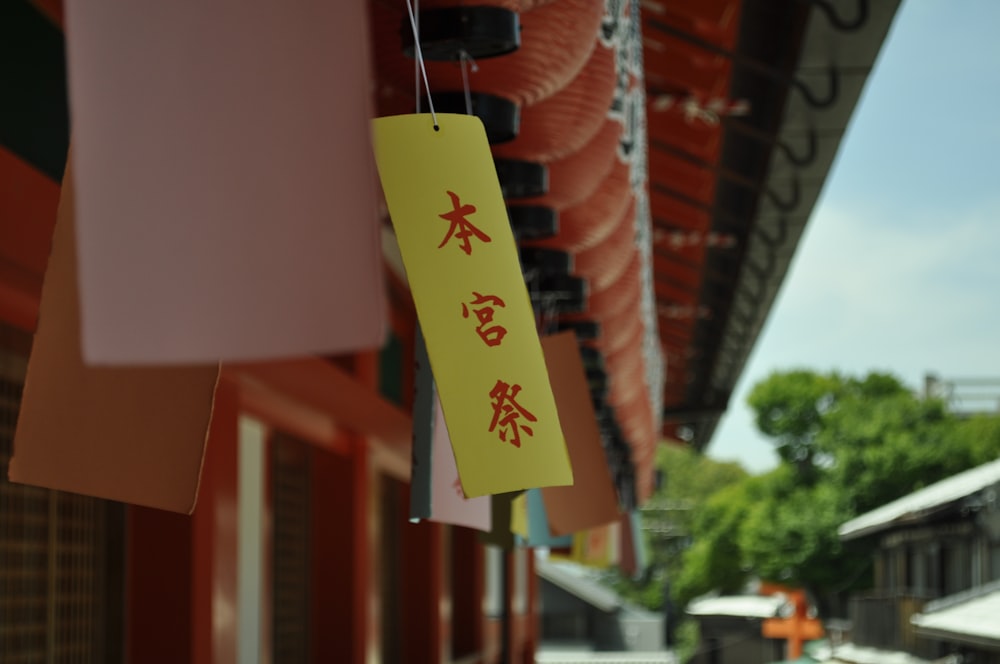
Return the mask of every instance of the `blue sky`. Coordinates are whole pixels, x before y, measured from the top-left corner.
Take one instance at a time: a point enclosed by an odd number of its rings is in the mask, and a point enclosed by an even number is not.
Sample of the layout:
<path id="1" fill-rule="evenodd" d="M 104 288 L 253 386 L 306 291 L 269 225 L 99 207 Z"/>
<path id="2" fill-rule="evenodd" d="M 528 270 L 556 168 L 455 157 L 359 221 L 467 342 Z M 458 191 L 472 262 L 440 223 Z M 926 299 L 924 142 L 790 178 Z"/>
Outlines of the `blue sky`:
<path id="1" fill-rule="evenodd" d="M 1000 38 L 1000 3 L 996 0 L 904 0 L 845 138 L 782 289 L 707 453 L 714 458 L 739 460 L 752 472 L 764 471 L 777 463 L 771 444 L 756 432 L 745 398 L 751 387 L 773 371 L 799 367 L 862 374 L 874 369 L 891 372 L 916 389 L 928 371 L 946 378 L 975 376 L 1000 377 Z"/>

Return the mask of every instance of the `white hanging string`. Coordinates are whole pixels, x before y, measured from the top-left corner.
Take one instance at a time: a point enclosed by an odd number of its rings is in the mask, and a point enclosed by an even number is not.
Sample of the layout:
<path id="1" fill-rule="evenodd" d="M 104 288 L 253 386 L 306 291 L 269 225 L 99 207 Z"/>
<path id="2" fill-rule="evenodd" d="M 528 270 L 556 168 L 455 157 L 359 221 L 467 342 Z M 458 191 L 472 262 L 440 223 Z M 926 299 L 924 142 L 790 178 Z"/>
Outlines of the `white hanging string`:
<path id="1" fill-rule="evenodd" d="M 415 105 L 415 113 L 421 114 L 422 101 L 420 91 L 420 79 L 421 61 L 415 57 L 414 60 L 414 83 Z M 415 17 L 416 33 L 420 34 L 420 0 L 414 0 L 414 13 Z"/>
<path id="2" fill-rule="evenodd" d="M 420 43 L 419 31 L 412 4 L 410 0 L 406 0 L 406 4 L 413 33 L 414 39 L 415 56 L 423 79 L 425 89 L 427 93 L 428 104 L 435 132 L 440 130 L 430 91 L 424 60 Z M 419 93 L 417 97 L 419 100 Z"/>
<path id="3" fill-rule="evenodd" d="M 540 318 L 539 331 L 544 335 L 548 335 L 553 333 L 555 325 L 559 318 L 558 305 L 558 296 L 542 291 L 541 296 Z"/>
<path id="4" fill-rule="evenodd" d="M 472 103 L 468 71 L 470 65 L 473 72 L 478 71 L 478 67 L 473 58 L 462 48 L 459 54 L 461 71 L 465 101 L 467 115 L 473 115 Z"/>

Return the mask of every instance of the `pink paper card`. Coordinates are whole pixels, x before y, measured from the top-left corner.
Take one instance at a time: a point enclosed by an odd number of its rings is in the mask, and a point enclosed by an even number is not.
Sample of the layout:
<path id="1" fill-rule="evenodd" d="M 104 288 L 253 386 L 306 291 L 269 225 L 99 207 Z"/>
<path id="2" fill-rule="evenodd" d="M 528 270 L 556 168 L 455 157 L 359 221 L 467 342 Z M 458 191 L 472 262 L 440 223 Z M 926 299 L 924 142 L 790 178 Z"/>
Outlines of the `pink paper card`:
<path id="1" fill-rule="evenodd" d="M 185 513 L 194 509 L 219 366 L 126 368 L 91 367 L 84 364 L 80 352 L 72 178 L 66 173 L 53 241 L 53 247 L 43 286 L 38 325 L 31 352 L 9 470 L 12 481 Z"/>
<path id="2" fill-rule="evenodd" d="M 468 527 L 489 532 L 492 526 L 491 502 L 489 496 L 467 499 L 464 494 L 442 408 L 431 369 L 423 336 L 418 327 L 415 349 L 415 393 L 413 419 L 413 461 L 411 477 L 410 518 L 416 520 L 424 519 Z"/>
<path id="3" fill-rule="evenodd" d="M 432 441 L 432 472 L 431 513 L 430 520 L 464 526 L 488 532 L 492 527 L 490 495 L 467 499 L 464 495 L 448 431 L 439 399 L 435 397 L 434 402 L 435 420 Z"/>
<path id="4" fill-rule="evenodd" d="M 369 131 L 371 87 L 366 3 L 362 0 L 284 2 L 89 0 L 66 3 L 66 27 L 78 223 L 83 356 L 91 364 L 197 363 L 343 352 L 382 345 L 384 313 L 374 167 Z"/>

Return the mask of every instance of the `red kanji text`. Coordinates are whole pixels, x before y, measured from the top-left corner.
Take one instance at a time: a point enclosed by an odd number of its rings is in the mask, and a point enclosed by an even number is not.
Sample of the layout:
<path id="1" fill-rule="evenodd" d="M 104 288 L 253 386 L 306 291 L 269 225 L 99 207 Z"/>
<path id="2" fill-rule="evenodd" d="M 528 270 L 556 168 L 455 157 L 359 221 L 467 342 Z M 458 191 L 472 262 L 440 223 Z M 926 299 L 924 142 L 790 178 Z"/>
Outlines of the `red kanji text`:
<path id="1" fill-rule="evenodd" d="M 524 422 L 536 422 L 537 418 L 517 402 L 517 397 L 521 390 L 521 386 L 516 384 L 511 385 L 499 379 L 489 394 L 494 412 L 489 431 L 493 432 L 499 428 L 499 437 L 501 441 L 508 442 L 514 446 L 520 448 L 522 431 L 533 437 L 533 429 Z"/>
<path id="2" fill-rule="evenodd" d="M 438 216 L 450 222 L 450 226 L 447 233 L 438 248 L 444 247 L 453 237 L 460 241 L 460 249 L 470 256 L 472 252 L 471 238 L 474 237 L 485 243 L 491 242 L 491 238 L 485 233 L 472 224 L 466 217 L 476 212 L 476 206 L 469 204 L 462 205 L 458 195 L 451 191 L 446 191 L 452 202 L 453 210 Z"/>
<path id="3" fill-rule="evenodd" d="M 504 301 L 499 297 L 492 295 L 483 295 L 473 290 L 474 299 L 469 303 L 462 303 L 462 318 L 469 318 L 471 312 L 479 322 L 476 331 L 483 341 L 490 347 L 499 346 L 507 332 L 506 328 L 498 324 L 494 324 L 494 307 L 505 307 Z"/>

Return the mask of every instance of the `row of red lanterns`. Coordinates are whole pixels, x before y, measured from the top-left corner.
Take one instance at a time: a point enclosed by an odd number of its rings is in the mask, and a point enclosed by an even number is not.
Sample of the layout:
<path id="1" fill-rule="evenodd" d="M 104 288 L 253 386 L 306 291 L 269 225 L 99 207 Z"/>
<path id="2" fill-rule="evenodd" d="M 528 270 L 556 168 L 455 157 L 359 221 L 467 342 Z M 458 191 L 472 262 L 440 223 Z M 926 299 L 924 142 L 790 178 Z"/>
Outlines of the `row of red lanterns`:
<path id="1" fill-rule="evenodd" d="M 421 0 L 418 13 L 425 56 L 450 57 L 451 61 L 427 61 L 427 78 L 436 107 L 462 111 L 465 104 L 485 122 L 495 158 L 514 165 L 513 173 L 541 173 L 539 182 L 504 187 L 523 254 L 540 256 L 539 249 L 566 253 L 569 274 L 539 283 L 579 290 L 581 297 L 565 301 L 548 315 L 558 317 L 560 324 L 597 323 L 600 331 L 580 340 L 603 360 L 609 383 L 603 402 L 626 442 L 635 471 L 634 498 L 643 499 L 650 493 L 656 435 L 644 343 L 648 325 L 641 316 L 643 260 L 636 232 L 637 200 L 644 182 L 625 143 L 632 132 L 621 101 L 643 84 L 624 63 L 623 33 L 637 17 L 629 14 L 630 2 L 608 11 L 603 0 L 492 0 L 490 7 L 457 0 Z M 413 44 L 406 7 L 401 0 L 372 0 L 378 114 L 410 113 L 417 104 L 414 61 L 404 54 Z M 523 217 L 557 219 L 553 233 L 518 233 L 517 220 Z M 513 14 L 516 33 L 503 32 Z M 487 58 L 491 46 L 507 54 Z"/>

